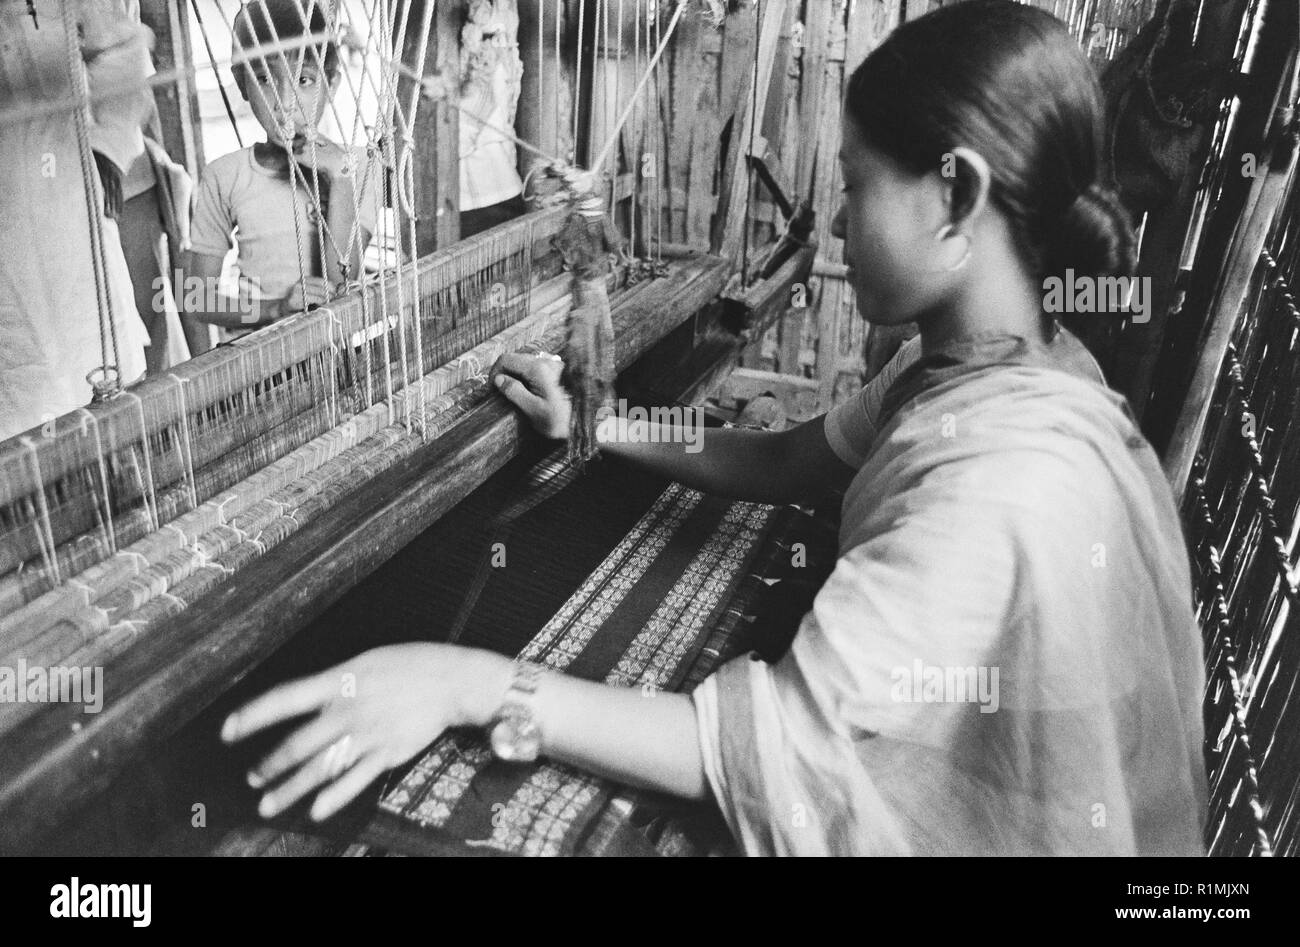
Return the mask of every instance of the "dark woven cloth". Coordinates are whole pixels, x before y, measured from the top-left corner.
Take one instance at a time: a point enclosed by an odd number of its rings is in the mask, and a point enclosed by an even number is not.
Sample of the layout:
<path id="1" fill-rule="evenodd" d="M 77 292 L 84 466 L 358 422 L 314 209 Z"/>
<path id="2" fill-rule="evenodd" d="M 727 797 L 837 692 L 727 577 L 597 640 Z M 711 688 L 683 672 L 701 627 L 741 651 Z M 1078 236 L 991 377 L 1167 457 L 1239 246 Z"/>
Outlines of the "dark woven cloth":
<path id="1" fill-rule="evenodd" d="M 650 698 L 655 690 L 689 691 L 724 660 L 753 648 L 770 655 L 783 649 L 818 583 L 802 546 L 791 549 L 796 533 L 810 526 L 801 511 L 711 497 L 603 461 L 524 513 L 502 518 L 510 506 L 503 495 L 485 504 L 499 512 L 455 566 L 462 588 L 481 587 L 461 643 L 493 647 L 586 679 L 638 688 Z M 480 733 L 448 733 L 402 774 L 390 780 L 375 817 L 362 835 L 372 854 L 464 853 L 550 855 L 712 854 L 735 851 L 720 815 L 711 804 L 690 804 L 635 790 L 544 760 L 530 766 L 496 762 Z M 591 565 L 592 534 L 608 530 L 596 524 L 628 519 L 628 506 L 643 510 Z M 526 474 L 516 493 L 536 490 L 561 470 L 558 454 Z M 506 567 L 489 569 L 484 582 L 482 564 L 497 543 Z M 576 583 L 563 575 L 571 558 L 587 567 Z M 529 617 L 539 599 L 550 598 L 545 617 Z M 776 590 L 784 591 L 784 608 L 771 608 Z M 520 625 L 531 629 L 521 646 Z"/>

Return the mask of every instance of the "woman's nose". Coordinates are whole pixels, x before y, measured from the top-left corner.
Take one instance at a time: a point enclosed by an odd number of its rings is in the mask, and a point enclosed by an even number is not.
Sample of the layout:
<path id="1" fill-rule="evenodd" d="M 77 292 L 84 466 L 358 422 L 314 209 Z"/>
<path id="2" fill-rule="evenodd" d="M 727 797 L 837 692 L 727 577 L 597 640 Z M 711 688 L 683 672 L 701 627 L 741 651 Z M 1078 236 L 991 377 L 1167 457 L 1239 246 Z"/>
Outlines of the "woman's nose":
<path id="1" fill-rule="evenodd" d="M 846 205 L 842 204 L 837 211 L 832 220 L 831 225 L 831 235 L 836 238 L 843 240 L 846 236 L 846 231 L 847 209 Z"/>

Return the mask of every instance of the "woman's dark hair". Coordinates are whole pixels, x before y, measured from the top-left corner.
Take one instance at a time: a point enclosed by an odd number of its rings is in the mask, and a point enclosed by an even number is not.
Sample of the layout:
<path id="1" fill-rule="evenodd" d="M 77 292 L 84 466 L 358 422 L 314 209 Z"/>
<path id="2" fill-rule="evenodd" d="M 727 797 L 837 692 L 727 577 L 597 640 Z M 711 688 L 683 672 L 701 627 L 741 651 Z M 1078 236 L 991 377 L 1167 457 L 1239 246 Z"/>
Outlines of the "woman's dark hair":
<path id="1" fill-rule="evenodd" d="M 323 34 L 328 32 L 328 24 L 322 8 L 323 0 L 249 0 L 241 6 L 232 23 L 236 52 L 266 45 L 272 45 L 311 34 Z M 338 46 L 332 39 L 315 45 L 315 54 L 306 47 L 305 62 L 316 63 L 317 53 L 327 81 L 333 81 L 338 71 Z M 248 97 L 247 81 L 251 77 L 254 63 L 264 59 L 272 59 L 279 54 L 272 54 L 266 57 L 259 57 L 232 67 L 236 82 L 244 98 Z"/>
<path id="2" fill-rule="evenodd" d="M 1062 22 L 1042 10 L 1008 0 L 967 0 L 901 25 L 853 72 L 844 107 L 868 143 L 919 175 L 944 168 L 945 155 L 962 145 L 986 158 L 992 175 L 990 199 L 1009 219 L 1019 251 L 1038 279 L 1073 268 L 1081 276 L 1131 275 L 1137 250 L 1130 220 L 1113 190 L 1100 180 L 1104 129 L 1102 96 L 1095 71 Z M 968 169 L 958 164 L 954 195 L 958 205 L 969 190 Z"/>

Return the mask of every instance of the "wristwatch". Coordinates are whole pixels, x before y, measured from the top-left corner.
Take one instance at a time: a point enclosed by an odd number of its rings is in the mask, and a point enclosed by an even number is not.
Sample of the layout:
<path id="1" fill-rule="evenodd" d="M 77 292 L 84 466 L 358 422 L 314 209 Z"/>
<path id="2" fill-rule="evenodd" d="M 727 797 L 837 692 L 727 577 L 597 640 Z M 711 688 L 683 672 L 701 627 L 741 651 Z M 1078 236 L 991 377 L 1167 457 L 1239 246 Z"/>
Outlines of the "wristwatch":
<path id="1" fill-rule="evenodd" d="M 541 750 L 541 733 L 532 709 L 532 698 L 537 688 L 543 669 L 542 665 L 524 661 L 515 661 L 512 678 L 500 708 L 494 717 L 490 733 L 490 742 L 493 753 L 498 759 L 509 762 L 531 762 L 536 760 Z"/>

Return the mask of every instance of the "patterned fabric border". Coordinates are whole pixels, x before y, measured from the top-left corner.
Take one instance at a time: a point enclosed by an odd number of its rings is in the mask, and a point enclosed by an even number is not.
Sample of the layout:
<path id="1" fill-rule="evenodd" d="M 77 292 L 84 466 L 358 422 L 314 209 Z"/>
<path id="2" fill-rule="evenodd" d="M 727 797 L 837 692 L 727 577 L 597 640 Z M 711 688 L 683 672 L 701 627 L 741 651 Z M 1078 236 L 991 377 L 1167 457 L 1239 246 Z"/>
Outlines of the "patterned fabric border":
<path id="1" fill-rule="evenodd" d="M 720 658 L 712 633 L 727 617 L 731 598 L 749 574 L 778 511 L 771 506 L 711 498 L 673 483 L 520 653 L 521 657 L 585 678 L 622 686 L 672 690 L 703 679 Z M 641 796 L 562 764 L 543 762 L 525 767 L 496 762 L 479 734 L 455 733 L 442 736 L 381 801 L 379 813 L 446 834 L 472 848 L 527 855 L 572 854 L 585 844 L 606 848 L 606 837 L 624 836 L 623 827 Z M 664 845 L 671 850 L 682 845 L 665 835 Z"/>

